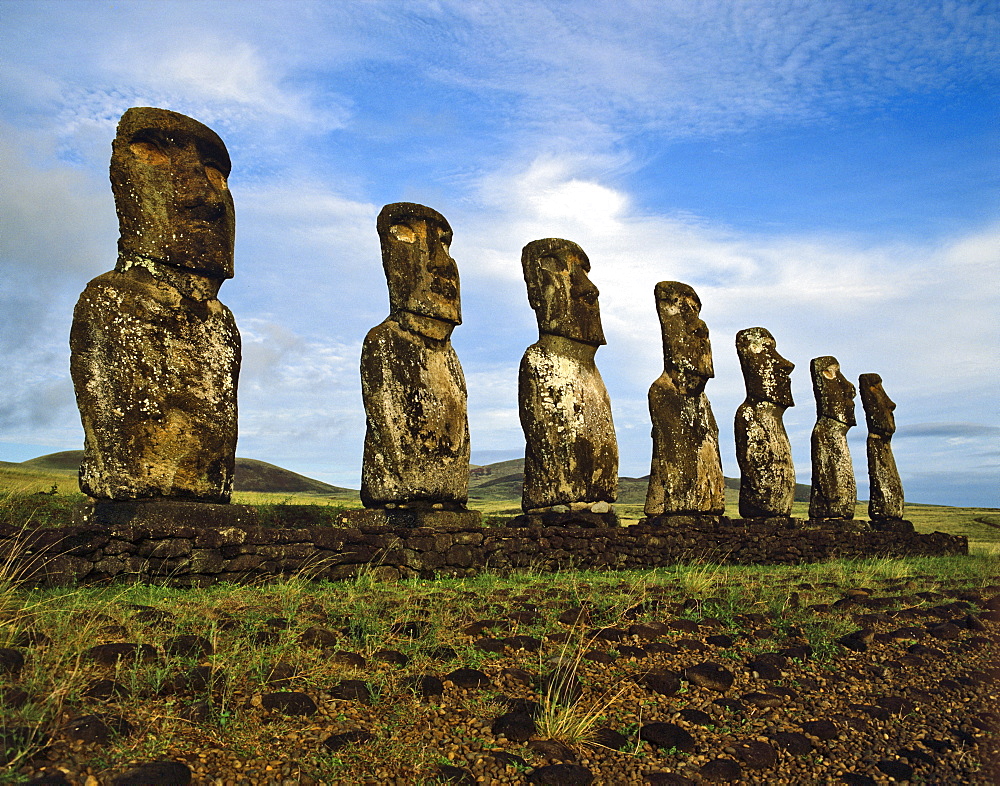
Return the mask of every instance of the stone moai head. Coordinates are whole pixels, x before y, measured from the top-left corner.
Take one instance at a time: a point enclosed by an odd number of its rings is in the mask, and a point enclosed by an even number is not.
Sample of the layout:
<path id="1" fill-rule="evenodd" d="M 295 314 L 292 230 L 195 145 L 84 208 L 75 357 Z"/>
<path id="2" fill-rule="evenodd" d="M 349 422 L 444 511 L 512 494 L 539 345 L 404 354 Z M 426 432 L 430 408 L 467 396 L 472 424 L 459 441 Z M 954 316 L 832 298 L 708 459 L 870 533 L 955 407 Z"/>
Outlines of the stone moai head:
<path id="1" fill-rule="evenodd" d="M 859 388 L 869 433 L 890 437 L 895 431 L 894 411 L 897 406 L 888 396 L 884 390 L 880 375 L 873 373 L 859 375 Z"/>
<path id="2" fill-rule="evenodd" d="M 787 408 L 795 405 L 792 396 L 790 375 L 795 365 L 777 353 L 775 339 L 769 331 L 761 327 L 753 327 L 738 331 L 736 338 L 736 347 L 745 382 L 748 398 L 755 401 L 768 401 Z"/>
<path id="3" fill-rule="evenodd" d="M 854 385 L 841 374 L 839 362 L 833 356 L 822 356 L 811 360 L 810 366 L 813 388 L 817 406 L 817 416 L 836 420 L 849 426 L 856 425 L 854 400 L 856 392 Z"/>
<path id="4" fill-rule="evenodd" d="M 694 289 L 686 284 L 674 281 L 663 281 L 656 284 L 654 294 L 662 333 L 665 369 L 681 392 L 690 394 L 703 390 L 708 379 L 714 377 L 714 371 L 708 327 L 700 317 L 701 301 Z"/>
<path id="5" fill-rule="evenodd" d="M 530 306 L 535 312 L 540 333 L 560 336 L 596 346 L 606 344 L 602 326 L 598 299 L 599 291 L 589 278 L 590 265 L 589 258 L 579 245 L 565 239 L 549 238 L 531 241 L 522 250 L 522 266 Z"/>
<path id="6" fill-rule="evenodd" d="M 377 219 L 377 227 L 389 292 L 391 313 L 406 312 L 456 325 L 461 324 L 460 284 L 457 266 L 449 251 L 452 238 L 452 229 L 443 215 L 428 207 L 419 204 L 402 202 L 389 204 L 382 209 Z"/>
<path id="7" fill-rule="evenodd" d="M 235 214 L 233 200 L 227 184 L 231 163 L 226 147 L 217 134 L 203 124 L 182 114 L 158 108 L 136 107 L 126 111 L 120 120 L 112 147 L 110 176 L 120 227 L 118 270 L 126 269 L 136 262 L 149 261 L 187 270 L 219 281 L 233 277 L 233 253 L 235 233 Z"/>

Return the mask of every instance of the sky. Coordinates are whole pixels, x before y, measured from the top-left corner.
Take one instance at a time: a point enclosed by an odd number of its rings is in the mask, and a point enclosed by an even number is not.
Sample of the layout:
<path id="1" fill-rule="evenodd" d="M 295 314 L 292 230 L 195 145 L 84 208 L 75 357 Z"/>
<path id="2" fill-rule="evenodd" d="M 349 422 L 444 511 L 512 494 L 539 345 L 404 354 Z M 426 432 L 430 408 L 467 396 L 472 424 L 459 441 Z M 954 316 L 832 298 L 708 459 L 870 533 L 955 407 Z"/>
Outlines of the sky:
<path id="1" fill-rule="evenodd" d="M 833 354 L 849 378 L 876 371 L 897 407 L 893 446 L 908 501 L 1000 508 L 1000 1 L 698 0 L 602 2 L 598 0 L 339 0 L 335 2 L 3 1 L 0 14 L 0 461 L 83 447 L 69 372 L 68 336 L 74 303 L 88 281 L 115 265 L 117 224 L 108 178 L 110 147 L 118 117 L 130 106 L 157 106 L 188 114 L 215 129 L 230 149 L 237 220 L 236 275 L 220 292 L 243 333 L 239 455 L 268 461 L 334 484 L 359 488 L 364 426 L 358 367 L 363 335 L 389 313 L 374 218 L 384 203 L 413 200 L 446 215 L 461 276 L 464 323 L 452 335 L 467 379 L 473 460 L 481 464 L 524 455 L 516 392 L 519 357 L 538 336 L 519 265 L 521 246 L 540 237 L 563 237 L 579 243 L 590 256 L 608 342 L 596 356 L 612 402 L 624 476 L 648 474 L 651 449 L 646 392 L 663 367 L 652 286 L 659 280 L 682 280 L 697 289 L 711 334 L 716 374 L 706 389 L 719 423 L 724 472 L 738 477 L 731 423 L 745 392 L 733 344 L 737 331 L 766 326 L 792 363 L 795 404 L 785 415 L 799 482 L 810 482 L 809 435 L 816 417 L 808 361 Z M 849 438 L 862 500 L 867 496 L 864 419 Z"/>

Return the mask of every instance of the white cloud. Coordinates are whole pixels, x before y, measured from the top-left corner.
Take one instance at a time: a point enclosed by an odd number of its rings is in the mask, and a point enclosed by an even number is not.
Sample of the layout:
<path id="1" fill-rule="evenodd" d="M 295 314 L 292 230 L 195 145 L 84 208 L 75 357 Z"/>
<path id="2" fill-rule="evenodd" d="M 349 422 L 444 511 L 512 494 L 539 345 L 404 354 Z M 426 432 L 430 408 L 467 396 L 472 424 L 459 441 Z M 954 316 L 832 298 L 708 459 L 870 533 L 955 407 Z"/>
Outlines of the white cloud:
<path id="1" fill-rule="evenodd" d="M 730 419 L 745 392 L 732 343 L 737 330 L 757 324 L 770 328 L 782 353 L 798 365 L 793 378 L 798 405 L 786 415 L 802 477 L 808 477 L 808 434 L 814 419 L 808 359 L 825 354 L 837 355 L 849 377 L 871 371 L 880 372 L 897 403 L 900 426 L 931 418 L 950 402 L 962 402 L 971 418 L 996 423 L 996 412 L 988 396 L 1000 355 L 1000 327 L 995 318 L 995 281 L 1000 279 L 1000 225 L 945 243 L 877 244 L 843 236 L 754 236 L 699 220 L 638 214 L 614 187 L 580 173 L 577 163 L 548 158 L 520 173 L 487 176 L 479 193 L 491 208 L 490 221 L 460 216 L 474 250 L 462 267 L 464 279 L 482 275 L 494 280 L 492 312 L 531 319 L 520 279 L 520 246 L 539 236 L 563 236 L 580 243 L 592 260 L 592 278 L 601 290 L 602 316 L 609 342 L 596 357 L 612 396 L 625 471 L 644 475 L 649 450 L 645 390 L 662 369 L 660 334 L 651 292 L 656 281 L 671 278 L 693 284 L 703 300 L 703 314 L 712 332 L 716 376 L 708 388 L 726 445 L 725 468 L 735 474 Z M 469 396 L 480 411 L 469 416 L 475 423 L 488 423 L 486 413 L 500 410 L 511 394 L 493 387 L 494 394 Z M 548 195 L 601 194 L 576 211 L 552 209 Z M 859 477 L 865 476 L 863 434 L 856 452 Z M 532 336 L 521 347 L 504 349 L 508 356 L 518 357 Z"/>

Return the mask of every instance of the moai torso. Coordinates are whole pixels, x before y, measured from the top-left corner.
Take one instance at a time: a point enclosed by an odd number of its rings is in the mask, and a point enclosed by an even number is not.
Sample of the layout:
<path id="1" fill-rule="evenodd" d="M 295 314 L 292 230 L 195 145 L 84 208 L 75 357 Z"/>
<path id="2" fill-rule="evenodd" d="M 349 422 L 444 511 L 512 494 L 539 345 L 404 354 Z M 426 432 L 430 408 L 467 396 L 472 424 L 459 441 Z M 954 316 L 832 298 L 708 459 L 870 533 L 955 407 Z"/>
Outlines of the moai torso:
<path id="1" fill-rule="evenodd" d="M 448 251 L 452 231 L 443 216 L 427 207 L 410 203 L 398 203 L 386 206 L 379 216 L 378 225 L 390 295 L 391 316 L 370 331 L 363 344 L 361 363 L 362 391 L 367 421 L 362 477 L 362 503 L 367 507 L 427 504 L 450 510 L 463 510 L 467 501 L 470 451 L 466 388 L 459 360 L 449 340 L 452 329 L 461 322 L 458 270 Z"/>
<path id="2" fill-rule="evenodd" d="M 718 428 L 704 389 L 707 382 L 714 374 L 707 326 L 700 318 L 701 301 L 692 288 L 679 282 L 659 282 L 654 290 L 661 324 L 664 352 L 664 372 L 650 387 L 648 397 L 652 428 L 653 454 L 645 507 L 646 516 L 681 515 L 721 515 L 725 509 L 724 484 L 718 438 Z"/>
<path id="3" fill-rule="evenodd" d="M 605 342 L 600 320 L 597 289 L 588 278 L 589 260 L 579 245 L 562 239 L 547 239 L 530 242 L 523 250 L 522 263 L 530 303 L 536 314 L 540 339 L 526 350 L 519 369 L 519 414 L 526 442 L 522 507 L 527 513 L 564 505 L 605 515 L 617 496 L 618 453 L 609 397 L 594 360 L 597 348 Z"/>
<path id="4" fill-rule="evenodd" d="M 737 461 L 741 471 L 739 510 L 741 517 L 790 517 L 794 500 L 795 476 L 790 444 L 783 422 L 783 414 L 788 407 L 793 406 L 790 377 L 794 365 L 778 354 L 773 336 L 765 328 L 747 328 L 737 334 L 736 344 L 747 391 L 746 399 L 737 409 L 734 426 Z"/>
<path id="5" fill-rule="evenodd" d="M 811 435 L 812 476 L 809 515 L 810 519 L 853 519 L 857 494 L 853 467 L 847 441 L 847 432 L 856 424 L 854 402 L 855 388 L 842 374 L 837 360 L 829 355 L 811 360 L 811 374 L 817 406 L 817 421 Z"/>
<path id="6" fill-rule="evenodd" d="M 117 269 L 91 280 L 76 305 L 71 333 L 71 371 L 85 434 L 85 454 L 80 473 L 80 488 L 92 498 L 118 500 L 175 498 L 228 503 L 231 494 L 237 435 L 237 384 L 240 362 L 240 337 L 231 312 L 215 297 L 224 279 L 232 277 L 234 206 L 225 181 L 231 165 L 224 145 L 214 132 L 191 118 L 161 109 L 135 107 L 123 115 L 113 147 L 111 177 L 121 229 Z"/>
<path id="7" fill-rule="evenodd" d="M 873 520 L 887 520 L 902 519 L 904 512 L 904 494 L 891 446 L 891 440 L 895 430 L 894 410 L 896 406 L 884 391 L 881 377 L 877 374 L 861 374 L 859 380 L 859 389 L 868 427 L 867 452 L 870 491 L 869 496 L 869 517 Z"/>

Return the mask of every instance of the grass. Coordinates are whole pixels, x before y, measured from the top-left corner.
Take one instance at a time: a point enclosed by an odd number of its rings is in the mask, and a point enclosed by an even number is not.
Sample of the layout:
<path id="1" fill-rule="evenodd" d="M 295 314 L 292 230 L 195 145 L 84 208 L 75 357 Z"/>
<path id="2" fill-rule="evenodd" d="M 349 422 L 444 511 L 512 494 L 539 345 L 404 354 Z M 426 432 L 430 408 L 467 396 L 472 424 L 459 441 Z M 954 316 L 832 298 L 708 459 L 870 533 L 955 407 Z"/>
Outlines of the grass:
<path id="1" fill-rule="evenodd" d="M 644 603 L 652 619 L 662 619 L 674 605 L 674 616 L 718 619 L 727 631 L 740 629 L 743 614 L 766 614 L 783 636 L 797 629 L 813 648 L 816 668 L 831 663 L 838 651 L 834 640 L 850 630 L 851 622 L 809 613 L 807 605 L 835 601 L 845 589 L 903 585 L 921 590 L 992 585 L 1000 571 L 1000 521 L 996 510 L 912 505 L 907 513 L 919 531 L 938 530 L 970 537 L 971 556 L 843 561 L 794 566 L 722 566 L 698 560 L 657 570 L 543 573 L 529 570 L 509 577 L 486 573 L 472 578 L 383 582 L 374 568 L 342 583 L 313 583 L 305 573 L 271 586 L 220 585 L 200 590 L 180 590 L 143 585 L 35 590 L 22 588 L 0 553 L 0 647 L 16 647 L 29 655 L 19 680 L 0 677 L 0 694 L 20 686 L 31 696 L 24 708 L 0 716 L 0 737 L 21 728 L 29 731 L 8 745 L 8 774 L 0 774 L 0 784 L 18 782 L 17 769 L 53 739 L 57 755 L 76 756 L 58 734 L 69 717 L 94 710 L 126 714 L 140 732 L 117 739 L 87 762 L 95 772 L 118 772 L 134 761 L 193 754 L 193 766 L 224 767 L 232 759 L 285 761 L 287 749 L 306 744 L 295 772 L 336 782 L 358 782 L 360 772 L 389 782 L 399 771 L 413 776 L 410 782 L 433 783 L 441 749 L 487 754 L 492 744 L 488 721 L 504 709 L 499 693 L 467 694 L 449 689 L 438 703 L 419 698 L 401 684 L 406 674 L 443 673 L 458 665 L 493 670 L 498 659 L 481 651 L 458 632 L 470 620 L 504 615 L 519 603 L 587 605 L 593 626 L 622 625 L 626 610 Z M 593 643 L 590 629 L 580 623 L 561 643 L 546 643 L 542 654 L 503 655 L 502 663 L 557 676 L 538 692 L 540 734 L 577 746 L 589 740 L 597 727 L 628 728 L 659 704 L 628 706 L 623 679 L 606 683 L 582 656 Z M 82 495 L 72 490 L 75 479 L 52 472 L 0 469 L 0 523 L 16 526 L 60 524 Z M 305 722 L 265 713 L 257 702 L 273 665 L 280 662 L 296 669 L 287 690 L 304 690 L 321 703 L 321 714 Z M 87 661 L 82 654 L 95 643 L 124 640 L 153 645 L 161 653 L 155 662 L 122 664 L 110 670 Z M 329 652 L 301 645 L 302 633 L 316 625 L 338 632 L 337 648 L 356 652 L 370 660 L 364 673 L 334 662 Z M 312 495 L 237 493 L 233 501 L 253 505 L 318 504 L 335 509 L 358 504 L 356 500 Z M 355 727 L 362 722 L 374 725 L 377 741 L 328 753 L 320 744 L 325 735 Z M 343 679 L 364 679 L 371 685 L 373 704 L 360 708 L 328 697 L 328 688 Z M 212 654 L 200 659 L 165 654 L 163 646 L 169 635 L 202 635 L 212 643 Z M 164 684 L 197 666 L 207 666 L 215 677 L 199 691 L 163 694 Z M 130 690 L 131 700 L 96 704 L 83 693 L 98 678 L 114 679 Z M 389 647 L 411 659 L 405 671 L 372 660 L 372 654 Z M 770 645 L 750 639 L 718 656 L 742 660 Z M 477 502 L 487 519 L 514 514 L 510 500 Z M 550 614 L 547 622 L 515 625 L 514 631 L 542 638 L 553 631 Z M 149 607 L 171 614 L 166 628 L 142 620 Z M 453 730 L 430 746 L 425 737 L 446 717 Z M 438 647 L 451 646 L 459 656 L 447 666 L 430 654 Z M 198 701 L 208 705 L 208 721 L 190 721 L 185 716 Z M 578 701 L 563 701 L 570 676 L 583 686 Z M 641 515 L 641 505 L 617 506 L 625 523 Z M 27 634 L 42 634 L 48 644 L 23 645 Z M 422 623 L 412 636 L 399 632 L 401 624 Z M 287 620 L 287 627 L 269 626 L 273 619 Z"/>
<path id="2" fill-rule="evenodd" d="M 584 603 L 592 610 L 592 625 L 624 624 L 626 610 L 646 601 L 655 618 L 659 604 L 694 598 L 691 614 L 716 617 L 732 627 L 741 613 L 777 613 L 778 627 L 799 626 L 816 651 L 817 664 L 833 655 L 832 640 L 846 631 L 842 619 L 828 621 L 786 606 L 791 588 L 810 583 L 809 602 L 830 602 L 845 589 L 911 581 L 923 589 L 958 583 L 977 586 L 996 581 L 1000 560 L 991 556 L 836 562 L 800 566 L 730 567 L 699 563 L 649 571 L 529 573 L 506 577 L 490 574 L 464 579 L 383 583 L 370 573 L 339 583 L 311 583 L 304 576 L 265 586 L 219 585 L 197 591 L 140 585 L 98 588 L 20 589 L 10 576 L 0 576 L 0 646 L 11 646 L 29 631 L 44 634 L 49 644 L 26 648 L 30 657 L 18 683 L 33 697 L 29 704 L 3 724 L 34 729 L 13 754 L 12 773 L 42 746 L 46 735 L 56 737 L 68 714 L 79 714 L 91 706 L 82 693 L 98 676 L 113 679 L 126 686 L 133 698 L 104 708 L 125 713 L 141 733 L 115 740 L 99 754 L 98 769 L 119 771 L 131 762 L 201 750 L 218 767 L 224 756 L 278 760 L 301 722 L 263 712 L 255 702 L 274 663 L 285 662 L 297 670 L 289 688 L 321 697 L 330 685 L 344 679 L 367 679 L 375 697 L 371 706 L 359 708 L 333 700 L 325 700 L 326 715 L 307 722 L 306 736 L 338 731 L 360 720 L 377 725 L 378 743 L 329 754 L 311 743 L 298 765 L 301 773 L 343 772 L 344 783 L 392 763 L 431 782 L 439 754 L 418 737 L 438 713 L 447 713 L 454 730 L 441 746 L 473 751 L 490 749 L 488 722 L 504 709 L 492 696 L 450 692 L 440 711 L 401 687 L 401 671 L 380 665 L 361 673 L 333 662 L 329 652 L 301 646 L 303 631 L 317 625 L 343 631 L 337 646 L 370 658 L 377 649 L 395 648 L 412 660 L 406 673 L 449 670 L 427 653 L 446 644 L 458 651 L 457 665 L 486 668 L 487 659 L 457 632 L 462 622 L 502 613 L 524 602 Z M 588 625 L 571 626 L 565 643 L 546 645 L 542 655 L 525 655 L 518 663 L 555 676 L 538 695 L 541 708 L 535 720 L 542 735 L 574 745 L 587 741 L 598 724 L 628 725 L 621 680 L 599 684 L 582 655 L 594 643 Z M 89 663 L 82 655 L 90 645 L 109 640 L 126 640 L 162 648 L 168 635 L 199 634 L 213 642 L 213 654 L 201 659 L 163 654 L 153 663 L 124 663 L 111 670 Z M 198 665 L 206 665 L 221 678 L 193 695 L 162 694 L 168 680 Z M 209 704 L 211 718 L 202 724 L 184 720 L 185 710 L 198 700 Z M 150 608 L 169 612 L 167 627 L 142 621 Z M 553 630 L 550 622 L 516 629 L 537 636 Z M 412 636 L 399 633 L 399 625 L 414 620 L 426 622 Z M 567 685 L 579 679 L 582 688 L 579 699 L 567 702 Z M 735 651 L 740 659 L 752 654 L 749 644 Z M 268 621 L 278 618 L 288 624 L 272 628 Z M 12 776 L 0 776 L 0 782 L 15 782 Z"/>

